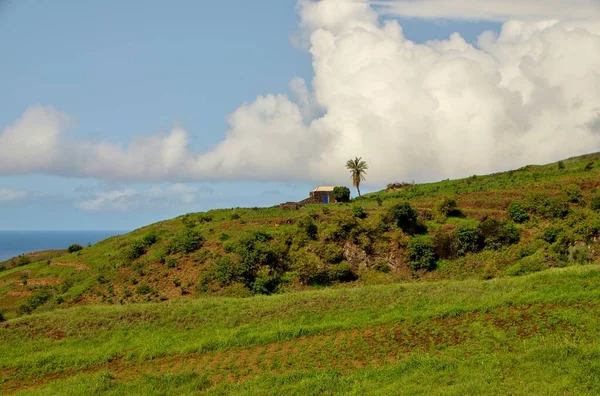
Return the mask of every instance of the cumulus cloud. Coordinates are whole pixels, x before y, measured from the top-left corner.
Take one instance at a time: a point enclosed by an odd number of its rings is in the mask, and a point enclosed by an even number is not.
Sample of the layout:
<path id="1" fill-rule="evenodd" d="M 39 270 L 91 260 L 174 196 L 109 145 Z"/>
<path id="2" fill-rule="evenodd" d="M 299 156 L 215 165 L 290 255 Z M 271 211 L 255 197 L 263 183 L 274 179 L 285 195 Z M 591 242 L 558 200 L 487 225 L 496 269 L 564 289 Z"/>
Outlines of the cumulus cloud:
<path id="1" fill-rule="evenodd" d="M 361 156 L 370 163 L 369 182 L 382 183 L 397 180 L 431 180 L 502 170 L 533 163 L 541 163 L 600 149 L 600 19 L 590 9 L 584 22 L 577 22 L 577 15 L 568 14 L 568 20 L 506 21 L 500 34 L 485 32 L 473 46 L 456 33 L 446 40 L 418 44 L 406 39 L 397 20 L 384 18 L 369 0 L 300 0 L 297 6 L 302 34 L 313 60 L 314 74 L 310 90 L 303 80 L 296 78 L 289 84 L 294 98 L 269 93 L 243 105 L 227 118 L 229 128 L 222 142 L 207 153 L 192 153 L 188 147 L 188 133 L 178 127 L 165 134 L 136 139 L 126 147 L 71 140 L 66 134 L 72 118 L 50 107 L 34 107 L 0 133 L 0 173 L 13 174 L 36 172 L 122 181 L 175 181 L 241 179 L 262 180 L 304 180 L 343 183 L 348 177 L 343 165 L 349 157 Z M 131 191 L 123 190 L 89 200 L 82 209 L 130 200 Z M 500 16 L 511 1 L 481 1 Z M 534 12 L 530 0 L 522 2 L 520 18 Z M 409 2 L 395 1 L 386 5 L 396 7 Z M 538 19 L 561 16 L 557 15 L 537 14 Z"/>
<path id="2" fill-rule="evenodd" d="M 76 203 L 76 207 L 82 210 L 94 212 L 105 211 L 127 211 L 131 209 L 139 209 L 150 208 L 154 206 L 174 205 L 179 206 L 191 205 L 195 203 L 200 199 L 210 196 L 214 193 L 210 189 L 195 187 L 179 183 L 177 183 L 164 188 L 160 187 L 155 187 L 145 190 L 138 190 L 131 188 L 118 189 L 110 191 L 100 192 L 80 200 Z"/>

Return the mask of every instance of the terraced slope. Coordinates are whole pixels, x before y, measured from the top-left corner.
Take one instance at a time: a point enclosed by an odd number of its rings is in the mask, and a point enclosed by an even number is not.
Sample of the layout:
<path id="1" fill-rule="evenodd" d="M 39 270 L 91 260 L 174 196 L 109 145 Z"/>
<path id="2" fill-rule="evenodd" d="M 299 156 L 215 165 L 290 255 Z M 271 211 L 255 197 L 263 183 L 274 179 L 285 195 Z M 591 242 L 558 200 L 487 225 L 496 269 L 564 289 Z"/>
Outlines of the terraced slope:
<path id="1" fill-rule="evenodd" d="M 531 275 L 506 279 L 430 282 L 335 289 L 246 298 L 215 297 L 121 306 L 86 306 L 27 316 L 0 324 L 0 388 L 6 394 L 196 394 L 199 390 L 209 394 L 521 394 L 596 394 L 600 392 L 600 265 L 549 270 Z"/>

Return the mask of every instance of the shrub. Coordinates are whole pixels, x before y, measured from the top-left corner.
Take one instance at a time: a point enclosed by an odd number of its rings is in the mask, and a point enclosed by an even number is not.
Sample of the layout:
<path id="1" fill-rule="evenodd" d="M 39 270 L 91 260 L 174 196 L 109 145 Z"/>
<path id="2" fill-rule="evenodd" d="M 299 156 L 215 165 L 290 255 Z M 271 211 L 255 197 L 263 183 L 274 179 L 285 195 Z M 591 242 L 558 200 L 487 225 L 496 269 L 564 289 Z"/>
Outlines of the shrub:
<path id="1" fill-rule="evenodd" d="M 330 266 L 327 272 L 328 277 L 330 282 L 348 282 L 356 280 L 358 277 L 353 271 L 349 263 L 345 261 L 340 263 Z"/>
<path id="2" fill-rule="evenodd" d="M 1 323 L 6 321 L 5 312 L 2 310 L 0 310 L 0 323 Z"/>
<path id="3" fill-rule="evenodd" d="M 272 294 L 278 291 L 281 282 L 281 278 L 275 274 L 267 268 L 261 270 L 257 273 L 256 277 L 252 285 L 252 291 L 257 294 L 261 294 L 268 295 Z"/>
<path id="4" fill-rule="evenodd" d="M 366 213 L 362 207 L 360 206 L 355 206 L 353 209 L 353 216 L 357 218 L 363 219 L 366 218 Z"/>
<path id="5" fill-rule="evenodd" d="M 178 262 L 176 258 L 172 257 L 167 257 L 165 261 L 165 266 L 166 264 L 167 268 L 177 268 L 178 266 Z"/>
<path id="6" fill-rule="evenodd" d="M 559 161 L 557 164 L 558 169 L 563 170 L 561 169 L 565 169 L 565 165 L 563 161 Z"/>
<path id="7" fill-rule="evenodd" d="M 449 259 L 456 258 L 459 253 L 459 245 L 457 237 L 455 233 L 449 233 L 444 231 L 440 229 L 434 235 L 432 241 L 434 250 L 437 255 L 438 256 L 443 259 Z"/>
<path id="8" fill-rule="evenodd" d="M 567 199 L 561 196 L 555 197 L 550 197 L 540 194 L 533 194 L 528 197 L 528 209 L 533 212 L 538 214 L 546 219 L 561 218 L 565 218 L 571 211 Z"/>
<path id="9" fill-rule="evenodd" d="M 232 219 L 230 220 L 235 220 L 240 219 L 240 215 L 236 213 L 233 213 L 230 218 Z"/>
<path id="10" fill-rule="evenodd" d="M 550 244 L 552 244 L 557 241 L 558 236 L 562 233 L 563 229 L 561 228 L 552 228 L 545 230 L 545 231 L 542 237 L 543 240 Z"/>
<path id="11" fill-rule="evenodd" d="M 145 254 L 147 250 L 147 246 L 143 241 L 139 240 L 137 240 L 132 243 L 128 248 L 125 253 L 125 257 L 130 260 L 135 260 Z"/>
<path id="12" fill-rule="evenodd" d="M 136 293 L 140 295 L 146 295 L 150 293 L 151 291 L 151 289 L 149 285 L 143 284 L 145 285 L 139 285 L 136 289 Z"/>
<path id="13" fill-rule="evenodd" d="M 425 269 L 426 270 L 431 270 L 435 268 L 437 261 L 437 257 L 434 250 L 433 245 L 427 237 L 420 236 L 411 239 L 408 246 L 407 253 L 408 258 L 411 268 L 415 270 Z"/>
<path id="14" fill-rule="evenodd" d="M 193 252 L 199 249 L 204 243 L 204 239 L 202 235 L 197 231 L 192 229 L 187 229 L 183 231 L 176 234 L 170 242 L 167 248 L 167 254 L 175 254 L 179 253 L 184 254 L 188 254 Z"/>
<path id="15" fill-rule="evenodd" d="M 305 216 L 298 220 L 297 225 L 299 229 L 308 239 L 313 240 L 318 240 L 318 226 L 314 222 L 312 218 Z"/>
<path id="16" fill-rule="evenodd" d="M 81 245 L 77 244 L 71 244 L 67 249 L 68 253 L 74 253 L 83 250 L 83 248 Z"/>
<path id="17" fill-rule="evenodd" d="M 459 248 L 458 252 L 461 256 L 467 253 L 474 253 L 479 251 L 482 247 L 483 242 L 480 234 L 477 228 L 463 225 L 457 228 L 454 232 L 456 236 L 458 243 Z"/>
<path id="18" fill-rule="evenodd" d="M 590 206 L 592 210 L 599 211 L 600 211 L 600 195 L 597 195 L 592 198 Z"/>
<path id="19" fill-rule="evenodd" d="M 225 256 L 220 258 L 215 261 L 213 273 L 214 275 L 214 279 L 222 285 L 228 285 L 232 283 L 236 278 L 236 269 L 229 256 Z"/>
<path id="20" fill-rule="evenodd" d="M 391 267 L 386 261 L 380 260 L 376 262 L 373 267 L 375 270 L 383 273 L 387 273 L 391 272 Z"/>
<path id="21" fill-rule="evenodd" d="M 462 215 L 461 211 L 457 207 L 457 203 L 455 199 L 447 197 L 445 197 L 442 201 L 437 204 L 436 209 L 442 216 L 447 217 L 459 217 Z"/>
<path id="22" fill-rule="evenodd" d="M 301 249 L 290 254 L 290 258 L 292 263 L 292 268 L 295 272 L 302 283 L 307 284 L 324 284 L 328 282 L 328 275 L 322 262 L 314 253 L 309 252 L 305 249 Z"/>
<path id="23" fill-rule="evenodd" d="M 587 264 L 591 262 L 591 255 L 589 249 L 584 245 L 576 245 L 568 247 L 568 262 L 575 264 L 583 265 Z"/>
<path id="24" fill-rule="evenodd" d="M 516 223 L 523 223 L 529 220 L 529 216 L 523 207 L 519 204 L 515 203 L 512 203 L 508 206 L 507 211 L 510 219 L 514 221 Z"/>
<path id="25" fill-rule="evenodd" d="M 31 259 L 28 256 L 22 255 L 18 257 L 17 260 L 16 266 L 23 266 L 27 265 L 31 263 Z"/>
<path id="26" fill-rule="evenodd" d="M 143 237 L 142 241 L 145 246 L 150 247 L 155 244 L 159 241 L 159 237 L 153 232 L 151 232 Z"/>
<path id="27" fill-rule="evenodd" d="M 29 314 L 52 298 L 52 294 L 49 291 L 44 289 L 39 291 L 32 296 L 28 297 L 26 304 L 21 305 L 18 310 L 20 314 Z"/>
<path id="28" fill-rule="evenodd" d="M 569 253 L 569 248 L 574 245 L 574 238 L 569 234 L 565 232 L 560 233 L 551 247 L 551 251 L 555 253 L 563 260 L 567 260 Z"/>
<path id="29" fill-rule="evenodd" d="M 479 232 L 483 240 L 484 247 L 494 250 L 497 250 L 512 244 L 518 243 L 520 239 L 520 235 L 517 229 L 511 224 L 504 223 L 490 217 L 478 225 Z"/>
<path id="30" fill-rule="evenodd" d="M 340 203 L 349 202 L 350 198 L 350 189 L 344 186 L 338 186 L 333 189 L 333 196 L 337 202 L 342 202 Z"/>
<path id="31" fill-rule="evenodd" d="M 584 198 L 583 197 L 582 190 L 580 186 L 576 184 L 570 184 L 564 188 L 564 190 L 567 196 L 569 202 L 582 205 L 585 204 Z"/>
<path id="32" fill-rule="evenodd" d="M 584 171 L 589 171 L 593 169 L 594 165 L 594 161 L 591 161 L 587 163 L 584 168 Z"/>
<path id="33" fill-rule="evenodd" d="M 226 234 L 227 233 L 223 233 L 219 236 L 219 240 L 223 242 L 228 240 L 230 239 L 230 235 Z"/>
<path id="34" fill-rule="evenodd" d="M 339 246 L 333 243 L 328 243 L 320 245 L 319 254 L 324 261 L 328 263 L 335 264 L 339 263 L 344 260 L 344 256 L 343 249 Z"/>
<path id="35" fill-rule="evenodd" d="M 409 234 L 416 234 L 422 232 L 424 227 L 418 223 L 418 214 L 416 210 L 411 207 L 408 201 L 395 205 L 389 208 L 384 215 L 384 220 L 387 223 L 392 223 L 405 232 Z"/>
<path id="36" fill-rule="evenodd" d="M 549 268 L 543 249 L 540 249 L 531 255 L 526 257 L 522 259 L 518 262 L 505 270 L 504 274 L 511 276 L 516 276 L 541 271 Z"/>

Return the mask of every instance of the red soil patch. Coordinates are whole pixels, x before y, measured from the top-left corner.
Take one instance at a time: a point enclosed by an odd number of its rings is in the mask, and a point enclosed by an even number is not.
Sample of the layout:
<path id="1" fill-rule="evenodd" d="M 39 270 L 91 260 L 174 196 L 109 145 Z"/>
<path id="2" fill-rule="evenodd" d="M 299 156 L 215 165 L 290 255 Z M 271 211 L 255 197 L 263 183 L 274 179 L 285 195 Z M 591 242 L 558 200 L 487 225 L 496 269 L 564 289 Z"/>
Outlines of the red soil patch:
<path id="1" fill-rule="evenodd" d="M 54 262 L 50 264 L 51 266 L 66 267 L 70 267 L 75 269 L 79 271 L 90 270 L 90 268 L 88 265 L 81 263 L 58 262 Z"/>

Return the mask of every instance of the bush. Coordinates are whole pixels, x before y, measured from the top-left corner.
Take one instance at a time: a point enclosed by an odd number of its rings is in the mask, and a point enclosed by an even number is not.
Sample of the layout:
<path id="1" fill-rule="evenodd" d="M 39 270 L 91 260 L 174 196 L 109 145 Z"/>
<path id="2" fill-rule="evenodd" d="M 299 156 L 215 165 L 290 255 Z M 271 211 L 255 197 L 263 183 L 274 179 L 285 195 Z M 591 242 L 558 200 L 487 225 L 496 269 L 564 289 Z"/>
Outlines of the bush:
<path id="1" fill-rule="evenodd" d="M 482 238 L 485 248 L 496 250 L 501 249 L 502 247 L 518 243 L 520 239 L 520 235 L 517 229 L 511 224 L 503 223 L 498 220 L 490 218 L 479 224 L 479 232 Z"/>
<path id="2" fill-rule="evenodd" d="M 230 235 L 226 234 L 227 233 L 222 233 L 219 238 L 220 241 L 226 241 L 230 239 Z"/>
<path id="3" fill-rule="evenodd" d="M 340 203 L 349 202 L 350 198 L 350 189 L 344 186 L 338 186 L 333 189 L 333 196 L 337 202 L 342 202 Z"/>
<path id="4" fill-rule="evenodd" d="M 318 226 L 314 222 L 312 218 L 305 216 L 298 220 L 297 225 L 299 229 L 308 239 L 313 240 L 318 240 Z"/>
<path id="5" fill-rule="evenodd" d="M 388 273 L 391 272 L 391 266 L 385 261 L 380 260 L 375 263 L 373 268 L 377 271 L 384 273 Z"/>
<path id="6" fill-rule="evenodd" d="M 47 301 L 51 299 L 52 295 L 49 291 L 44 289 L 37 292 L 35 295 L 28 297 L 26 304 L 21 305 L 18 310 L 20 314 L 30 314 L 40 306 L 47 302 Z"/>
<path id="7" fill-rule="evenodd" d="M 152 291 L 149 285 L 143 284 L 145 285 L 139 285 L 136 289 L 136 293 L 140 295 L 146 295 L 150 293 Z"/>
<path id="8" fill-rule="evenodd" d="M 568 262 L 575 264 L 583 265 L 587 264 L 591 262 L 591 255 L 589 249 L 584 245 L 576 245 L 568 247 Z"/>
<path id="9" fill-rule="evenodd" d="M 170 242 L 167 248 L 167 254 L 175 254 L 179 253 L 184 254 L 188 254 L 193 252 L 197 250 L 202 246 L 204 242 L 204 238 L 199 232 L 192 229 L 187 229 L 183 231 L 178 233 L 174 237 Z"/>
<path id="10" fill-rule="evenodd" d="M 361 206 L 355 206 L 353 209 L 353 216 L 357 218 L 363 219 L 366 218 L 366 214 L 364 210 Z"/>
<path id="11" fill-rule="evenodd" d="M 433 244 L 433 248 L 437 256 L 443 259 L 452 259 L 457 257 L 459 253 L 459 245 L 457 237 L 455 233 L 451 233 L 445 232 L 440 229 L 434 234 L 432 242 Z"/>
<path id="12" fill-rule="evenodd" d="M 17 258 L 16 266 L 23 266 L 27 265 L 31 263 L 31 259 L 28 256 L 22 255 Z"/>
<path id="13" fill-rule="evenodd" d="M 576 184 L 570 184 L 564 188 L 564 190 L 567 196 L 569 202 L 576 204 L 582 205 L 585 204 L 584 198 L 583 197 L 582 190 L 580 186 Z"/>
<path id="14" fill-rule="evenodd" d="M 237 220 L 241 218 L 239 214 L 235 213 L 233 213 L 230 218 L 232 219 L 230 220 Z"/>
<path id="15" fill-rule="evenodd" d="M 407 254 L 410 266 L 413 270 L 421 270 L 419 269 L 431 270 L 435 268 L 437 263 L 437 257 L 434 250 L 433 245 L 429 239 L 423 236 L 412 238 L 408 245 Z"/>
<path id="16" fill-rule="evenodd" d="M 77 244 L 71 244 L 67 249 L 68 253 L 74 253 L 83 250 L 83 248 L 81 245 Z"/>
<path id="17" fill-rule="evenodd" d="M 508 206 L 507 211 L 510 219 L 514 221 L 516 223 L 523 223 L 529 220 L 529 216 L 523 207 L 519 204 L 515 203 L 512 203 Z"/>
<path id="18" fill-rule="evenodd" d="M 561 196 L 555 197 L 550 197 L 540 194 L 533 194 L 528 197 L 528 209 L 533 212 L 538 214 L 546 219 L 560 218 L 561 219 L 566 217 L 571 211 L 567 199 Z"/>
<path id="19" fill-rule="evenodd" d="M 558 169 L 563 170 L 561 169 L 565 169 L 565 165 L 563 161 L 559 161 L 557 164 Z"/>
<path id="20" fill-rule="evenodd" d="M 147 246 L 143 241 L 139 240 L 137 240 L 132 243 L 128 248 L 125 253 L 125 255 L 126 259 L 131 260 L 135 260 L 143 255 L 147 252 Z"/>
<path id="21" fill-rule="evenodd" d="M 0 310 L 0 323 L 1 323 L 6 321 L 5 312 L 2 310 Z"/>
<path id="22" fill-rule="evenodd" d="M 544 234 L 542 237 L 543 240 L 550 244 L 551 244 L 555 243 L 559 235 L 562 233 L 563 229 L 561 228 L 552 228 L 545 230 Z"/>
<path id="23" fill-rule="evenodd" d="M 281 282 L 281 278 L 275 274 L 267 268 L 260 270 L 257 274 L 253 284 L 252 285 L 252 291 L 257 294 L 261 294 L 268 295 L 275 293 L 279 290 L 279 286 Z"/>
<path id="24" fill-rule="evenodd" d="M 213 272 L 215 280 L 223 286 L 231 284 L 235 280 L 237 276 L 236 269 L 229 256 L 225 256 L 220 258 L 215 261 L 214 268 Z"/>
<path id="25" fill-rule="evenodd" d="M 504 273 L 509 276 L 517 276 L 541 271 L 549 268 L 543 249 L 541 249 L 526 257 L 522 259 L 518 262 L 510 267 L 506 269 Z"/>
<path id="26" fill-rule="evenodd" d="M 328 277 L 330 282 L 349 282 L 358 279 L 357 275 L 353 271 L 349 263 L 344 261 L 340 263 L 330 266 L 327 272 Z"/>
<path id="27" fill-rule="evenodd" d="M 409 202 L 407 201 L 395 205 L 389 208 L 384 215 L 384 220 L 387 224 L 392 223 L 405 232 L 412 235 L 423 232 L 424 231 L 424 227 L 418 223 L 418 212 L 410 206 Z"/>
<path id="28" fill-rule="evenodd" d="M 328 263 L 335 264 L 339 263 L 344 260 L 344 256 L 343 249 L 339 246 L 333 243 L 321 244 L 319 250 L 319 255 L 324 261 Z"/>
<path id="29" fill-rule="evenodd" d="M 590 206 L 592 210 L 599 211 L 600 211 L 600 195 L 597 195 L 592 198 Z"/>
<path id="30" fill-rule="evenodd" d="M 463 225 L 457 228 L 454 232 L 456 236 L 458 243 L 459 251 L 457 252 L 461 255 L 468 253 L 474 253 L 480 251 L 482 247 L 483 243 L 482 238 L 477 228 Z"/>
<path id="31" fill-rule="evenodd" d="M 594 167 L 594 161 L 589 161 L 591 162 L 588 162 L 584 168 L 584 171 L 589 171 L 593 169 Z"/>
<path id="32" fill-rule="evenodd" d="M 457 204 L 456 200 L 451 198 L 445 197 L 436 207 L 436 209 L 442 216 L 447 217 L 459 217 L 462 215 L 461 211 L 457 208 Z"/>

